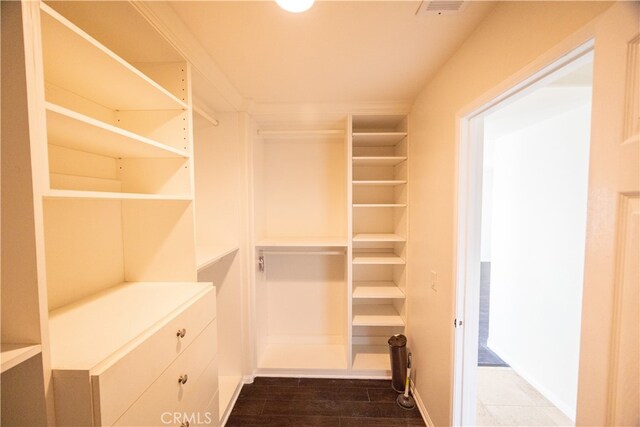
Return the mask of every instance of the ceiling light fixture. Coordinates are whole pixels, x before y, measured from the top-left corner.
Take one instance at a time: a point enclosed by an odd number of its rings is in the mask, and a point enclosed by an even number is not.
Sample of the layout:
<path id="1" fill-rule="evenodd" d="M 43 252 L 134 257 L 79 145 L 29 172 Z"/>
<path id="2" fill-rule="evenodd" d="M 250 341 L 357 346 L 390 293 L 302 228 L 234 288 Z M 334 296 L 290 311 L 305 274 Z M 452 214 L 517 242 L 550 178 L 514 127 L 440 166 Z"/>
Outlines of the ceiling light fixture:
<path id="1" fill-rule="evenodd" d="M 311 8 L 315 1 L 316 0 L 276 0 L 276 3 L 283 9 L 289 12 L 296 13 L 300 13 L 306 11 Z"/>

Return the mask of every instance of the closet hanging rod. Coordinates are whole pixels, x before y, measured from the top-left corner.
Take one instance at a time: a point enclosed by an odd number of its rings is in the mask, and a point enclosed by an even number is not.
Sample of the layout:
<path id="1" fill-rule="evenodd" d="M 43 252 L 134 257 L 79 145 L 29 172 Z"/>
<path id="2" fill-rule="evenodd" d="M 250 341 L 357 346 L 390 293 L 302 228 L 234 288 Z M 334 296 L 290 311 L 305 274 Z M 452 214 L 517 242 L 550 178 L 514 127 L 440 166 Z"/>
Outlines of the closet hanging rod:
<path id="1" fill-rule="evenodd" d="M 218 120 L 214 118 L 204 110 L 198 106 L 194 104 L 193 107 L 193 111 L 212 124 L 212 125 L 217 127 L 219 125 L 219 121 Z"/>
<path id="2" fill-rule="evenodd" d="M 262 249 L 264 250 L 260 250 L 260 254 L 269 255 L 345 255 L 345 251 L 340 251 L 336 250 L 332 251 L 297 251 L 293 250 L 289 251 L 285 250 L 266 250 Z"/>
<path id="3" fill-rule="evenodd" d="M 258 130 L 257 132 L 259 136 L 316 136 L 314 135 L 322 136 L 326 135 L 327 136 L 335 135 L 336 136 L 341 136 L 345 135 L 345 131 L 340 129 L 312 129 L 310 130 Z"/>

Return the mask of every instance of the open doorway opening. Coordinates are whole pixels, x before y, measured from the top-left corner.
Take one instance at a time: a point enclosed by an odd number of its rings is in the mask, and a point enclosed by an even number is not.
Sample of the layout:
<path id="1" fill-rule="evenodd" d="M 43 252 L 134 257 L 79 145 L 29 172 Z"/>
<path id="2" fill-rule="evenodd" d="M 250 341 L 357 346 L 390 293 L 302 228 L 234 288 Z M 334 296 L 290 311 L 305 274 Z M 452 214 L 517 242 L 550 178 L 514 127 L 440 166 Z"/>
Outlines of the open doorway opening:
<path id="1" fill-rule="evenodd" d="M 506 425 L 550 426 L 575 424 L 586 224 L 593 56 L 590 48 L 584 46 L 533 78 L 528 85 L 469 117 L 466 159 L 467 172 L 461 173 L 467 182 L 462 191 L 459 232 L 462 236 L 458 269 L 458 314 L 464 321 L 464 328 L 459 328 L 456 349 L 455 424 L 487 426 Z"/>
<path id="2" fill-rule="evenodd" d="M 592 62 L 588 61 L 579 67 L 486 116 L 484 120 L 484 135 L 478 366 L 477 424 L 481 426 L 510 425 L 569 425 L 575 423 L 586 224 L 592 77 Z"/>

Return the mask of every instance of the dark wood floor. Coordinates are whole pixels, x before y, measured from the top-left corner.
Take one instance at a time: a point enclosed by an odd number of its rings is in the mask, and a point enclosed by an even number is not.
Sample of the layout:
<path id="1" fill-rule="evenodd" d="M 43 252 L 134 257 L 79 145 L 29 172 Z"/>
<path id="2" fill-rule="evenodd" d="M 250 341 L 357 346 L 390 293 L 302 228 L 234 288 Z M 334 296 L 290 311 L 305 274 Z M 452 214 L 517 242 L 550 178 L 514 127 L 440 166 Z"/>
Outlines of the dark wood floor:
<path id="1" fill-rule="evenodd" d="M 509 367 L 506 363 L 487 346 L 489 330 L 490 296 L 490 286 L 491 262 L 481 262 L 481 269 L 480 297 L 479 316 L 479 331 L 478 354 L 478 366 Z"/>
<path id="2" fill-rule="evenodd" d="M 390 381 L 380 380 L 290 378 L 277 378 L 257 377 L 253 384 L 244 385 L 228 420 L 226 426 L 250 426 L 254 425 L 275 426 L 339 426 L 343 427 L 360 426 L 394 427 L 399 426 L 421 426 L 425 425 L 417 409 L 407 410 L 400 408 L 395 401 L 398 395 L 391 387 Z"/>

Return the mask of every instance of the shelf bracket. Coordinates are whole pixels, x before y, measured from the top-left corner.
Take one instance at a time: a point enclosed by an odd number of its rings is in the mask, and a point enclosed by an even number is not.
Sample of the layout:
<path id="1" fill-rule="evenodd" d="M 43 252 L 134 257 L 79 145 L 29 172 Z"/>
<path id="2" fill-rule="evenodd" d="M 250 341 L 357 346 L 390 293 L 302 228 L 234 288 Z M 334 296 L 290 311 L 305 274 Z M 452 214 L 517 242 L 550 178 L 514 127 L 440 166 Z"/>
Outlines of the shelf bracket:
<path id="1" fill-rule="evenodd" d="M 265 262 L 264 255 L 263 257 L 262 255 L 258 257 L 258 268 L 260 272 L 264 272 L 265 270 Z"/>

